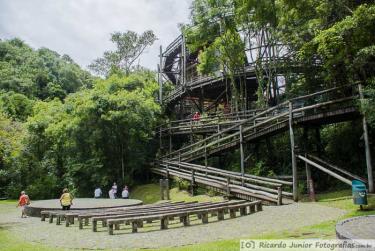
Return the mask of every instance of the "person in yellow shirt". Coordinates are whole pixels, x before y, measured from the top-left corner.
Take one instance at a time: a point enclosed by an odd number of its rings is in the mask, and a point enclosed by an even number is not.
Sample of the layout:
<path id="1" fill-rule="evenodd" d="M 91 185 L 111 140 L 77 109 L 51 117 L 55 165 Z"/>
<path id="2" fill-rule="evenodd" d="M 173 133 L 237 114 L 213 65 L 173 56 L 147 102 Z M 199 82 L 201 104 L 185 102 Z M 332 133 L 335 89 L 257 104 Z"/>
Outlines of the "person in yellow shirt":
<path id="1" fill-rule="evenodd" d="M 67 188 L 64 188 L 63 191 L 63 193 L 60 198 L 60 203 L 62 207 L 62 210 L 70 210 L 71 205 L 73 205 L 72 200 L 73 202 L 73 197 L 69 192 Z"/>

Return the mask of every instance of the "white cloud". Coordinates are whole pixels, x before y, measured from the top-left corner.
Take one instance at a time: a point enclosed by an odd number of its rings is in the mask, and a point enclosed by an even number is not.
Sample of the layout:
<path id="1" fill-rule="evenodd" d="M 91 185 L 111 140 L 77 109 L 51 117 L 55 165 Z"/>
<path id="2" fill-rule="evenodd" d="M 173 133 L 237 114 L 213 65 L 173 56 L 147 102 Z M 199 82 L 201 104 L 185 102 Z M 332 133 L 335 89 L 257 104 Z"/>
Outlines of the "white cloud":
<path id="1" fill-rule="evenodd" d="M 159 39 L 141 58 L 140 64 L 155 70 L 158 61 L 159 45 L 166 46 L 179 34 L 177 24 L 188 22 L 189 8 L 192 0 L 55 0 L 51 1 L 45 0 L 0 0 L 0 38 L 4 39 L 19 37 L 35 48 L 47 47 L 61 54 L 68 54 L 78 63 L 84 67 L 91 63 L 94 59 L 101 56 L 104 51 L 113 47 L 109 40 L 110 32 L 132 30 L 140 33 L 151 28 Z"/>

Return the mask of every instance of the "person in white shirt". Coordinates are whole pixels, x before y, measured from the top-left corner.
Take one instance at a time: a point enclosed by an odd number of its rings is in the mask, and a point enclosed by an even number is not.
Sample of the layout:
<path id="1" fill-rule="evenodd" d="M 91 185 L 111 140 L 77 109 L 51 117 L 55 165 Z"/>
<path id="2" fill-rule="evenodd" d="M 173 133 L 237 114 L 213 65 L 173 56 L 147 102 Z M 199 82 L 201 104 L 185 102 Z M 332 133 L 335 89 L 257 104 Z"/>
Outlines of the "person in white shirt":
<path id="1" fill-rule="evenodd" d="M 102 191 L 100 187 L 97 187 L 94 192 L 94 198 L 100 198 L 102 195 Z"/>
<path id="2" fill-rule="evenodd" d="M 117 195 L 117 184 L 114 182 L 112 187 L 114 196 L 116 199 Z"/>
<path id="3" fill-rule="evenodd" d="M 115 199 L 114 191 L 115 190 L 111 189 L 109 191 L 109 198 L 111 199 Z"/>
<path id="4" fill-rule="evenodd" d="M 128 199 L 129 197 L 129 193 L 128 188 L 129 187 L 125 186 L 122 192 L 122 198 L 124 199 Z"/>

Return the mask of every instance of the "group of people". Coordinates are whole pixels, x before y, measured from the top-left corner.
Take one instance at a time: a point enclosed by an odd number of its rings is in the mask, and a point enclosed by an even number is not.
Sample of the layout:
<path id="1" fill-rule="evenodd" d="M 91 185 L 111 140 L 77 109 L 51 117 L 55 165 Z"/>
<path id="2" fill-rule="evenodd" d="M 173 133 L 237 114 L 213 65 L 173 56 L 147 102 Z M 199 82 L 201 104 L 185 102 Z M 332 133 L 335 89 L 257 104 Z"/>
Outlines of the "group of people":
<path id="1" fill-rule="evenodd" d="M 62 210 L 70 210 L 71 205 L 73 205 L 73 197 L 69 192 L 67 188 L 65 188 L 64 187 L 63 192 L 59 199 Z M 25 191 L 21 191 L 21 193 L 17 204 L 16 207 L 20 207 L 21 209 L 21 218 L 27 218 L 26 210 L 26 206 L 29 205 L 30 205 L 31 202 L 29 196 L 27 195 Z"/>
<path id="2" fill-rule="evenodd" d="M 111 188 L 108 193 L 110 199 L 114 199 L 118 198 L 117 196 L 118 192 L 118 188 L 116 183 L 114 182 Z M 121 198 L 124 199 L 128 199 L 129 197 L 129 190 L 127 186 L 125 185 L 121 193 Z M 97 187 L 94 192 L 94 198 L 101 198 L 102 196 L 102 191 L 100 187 Z"/>
<path id="3" fill-rule="evenodd" d="M 70 208 L 73 204 L 73 200 L 74 198 L 67 188 L 64 188 L 62 194 L 59 199 L 62 210 L 70 210 Z M 25 191 L 21 191 L 21 193 L 16 207 L 20 207 L 21 209 L 21 217 L 26 219 L 27 215 L 25 211 L 27 205 L 30 205 L 30 199 L 28 195 L 27 195 Z M 109 198 L 112 199 L 116 199 L 117 197 L 117 184 L 113 182 L 113 185 L 109 191 Z M 129 190 L 127 186 L 124 186 L 123 190 L 121 194 L 121 198 L 126 199 L 130 198 L 129 197 Z M 101 198 L 102 196 L 102 192 L 100 188 L 101 187 L 97 187 L 94 192 L 94 198 Z"/>

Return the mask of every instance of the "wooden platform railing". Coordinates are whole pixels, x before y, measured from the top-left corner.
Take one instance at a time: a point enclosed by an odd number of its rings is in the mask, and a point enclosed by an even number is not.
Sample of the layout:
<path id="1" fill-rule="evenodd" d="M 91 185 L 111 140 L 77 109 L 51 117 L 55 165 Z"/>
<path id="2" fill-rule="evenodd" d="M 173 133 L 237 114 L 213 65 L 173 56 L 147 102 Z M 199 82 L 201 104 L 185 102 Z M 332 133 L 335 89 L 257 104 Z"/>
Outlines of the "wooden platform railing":
<path id="1" fill-rule="evenodd" d="M 154 172 L 158 172 L 166 177 L 170 176 L 174 176 L 192 181 L 200 185 L 221 188 L 223 194 L 230 196 L 234 188 L 238 194 L 242 192 L 245 194 L 256 199 L 260 199 L 265 200 L 273 204 L 281 205 L 283 197 L 288 198 L 292 198 L 292 193 L 285 191 L 285 188 L 290 191 L 291 182 L 247 174 L 243 176 L 239 173 L 226 171 L 211 167 L 207 167 L 189 163 L 181 163 L 166 161 L 159 163 L 159 170 L 154 170 Z"/>
<path id="2" fill-rule="evenodd" d="M 188 133 L 192 133 L 196 131 L 208 130 L 212 132 L 219 132 L 225 129 L 254 116 L 258 113 L 264 111 L 264 109 L 254 109 L 252 110 L 248 110 L 230 113 L 218 113 L 210 114 L 206 117 L 201 118 L 199 121 L 195 121 L 191 118 L 180 120 L 171 121 L 158 127 L 157 127 L 156 131 L 159 135 L 164 136 L 173 134 Z"/>
<path id="3" fill-rule="evenodd" d="M 312 122 L 316 124 L 343 119 L 344 116 L 358 116 L 358 110 L 356 104 L 358 97 L 358 85 L 349 85 L 332 88 L 291 99 L 276 106 L 266 110 L 258 112 L 252 117 L 238 121 L 234 125 L 215 133 L 204 139 L 176 150 L 165 154 L 161 159 L 160 165 L 152 171 L 165 175 L 169 174 L 189 180 L 194 183 L 199 181 L 202 185 L 215 187 L 224 191 L 227 190 L 236 191 L 237 195 L 243 193 L 247 193 L 250 197 L 260 199 L 267 201 L 277 201 L 274 188 L 252 183 L 246 178 L 242 167 L 241 179 L 230 178 L 229 181 L 225 181 L 229 176 L 217 175 L 223 170 L 210 170 L 207 166 L 207 160 L 208 156 L 231 150 L 237 148 L 243 149 L 243 143 L 248 142 L 255 141 L 283 131 L 291 130 L 292 127 Z M 204 159 L 205 166 L 196 166 L 188 163 L 200 159 Z M 296 201 L 297 194 L 297 187 L 293 183 L 293 197 Z M 243 152 L 241 149 L 241 166 L 243 166 Z M 293 175 L 296 175 L 295 163 L 293 163 Z M 291 194 L 285 193 L 289 197 Z"/>
<path id="4" fill-rule="evenodd" d="M 223 130 L 204 139 L 167 154 L 162 157 L 174 160 L 189 161 L 196 159 L 203 158 L 205 155 L 214 153 L 240 145 L 241 136 L 245 142 L 282 129 L 287 130 L 290 116 L 297 122 L 302 118 L 319 114 L 355 106 L 354 101 L 359 96 L 352 90 L 353 86 L 345 86 L 331 89 L 300 97 L 284 102 L 279 105 L 259 113 L 252 117 L 237 123 L 233 126 Z"/>

